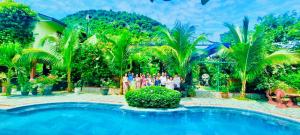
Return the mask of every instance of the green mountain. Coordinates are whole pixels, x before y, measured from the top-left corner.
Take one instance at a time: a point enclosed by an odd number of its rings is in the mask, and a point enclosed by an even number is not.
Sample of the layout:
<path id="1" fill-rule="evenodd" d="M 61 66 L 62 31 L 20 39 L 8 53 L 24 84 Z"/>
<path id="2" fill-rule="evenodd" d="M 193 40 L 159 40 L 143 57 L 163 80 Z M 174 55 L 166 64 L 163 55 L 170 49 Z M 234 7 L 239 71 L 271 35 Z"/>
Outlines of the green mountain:
<path id="1" fill-rule="evenodd" d="M 118 12 L 102 10 L 88 10 L 84 11 L 80 11 L 74 14 L 67 16 L 61 20 L 69 26 L 79 28 L 83 31 L 87 31 L 88 26 L 89 35 L 92 35 L 96 33 L 101 33 L 105 32 L 106 34 L 117 35 L 123 29 L 127 29 L 134 35 L 135 39 L 134 43 L 147 43 L 149 41 L 154 42 L 152 41 L 160 40 L 155 36 L 158 34 L 158 30 L 162 28 L 167 28 L 157 21 L 145 16 L 133 13 L 123 12 Z M 86 20 L 88 14 L 90 17 L 90 22 Z"/>

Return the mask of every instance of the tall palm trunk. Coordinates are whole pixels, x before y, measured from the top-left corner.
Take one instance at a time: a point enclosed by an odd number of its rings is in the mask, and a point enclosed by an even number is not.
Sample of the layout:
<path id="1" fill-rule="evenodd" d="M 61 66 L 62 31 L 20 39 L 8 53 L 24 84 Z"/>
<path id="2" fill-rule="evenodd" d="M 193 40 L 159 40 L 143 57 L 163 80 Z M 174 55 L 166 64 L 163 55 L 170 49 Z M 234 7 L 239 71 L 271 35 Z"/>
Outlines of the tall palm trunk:
<path id="1" fill-rule="evenodd" d="M 5 85 L 4 87 L 3 85 L 2 93 L 6 95 L 7 96 L 11 95 L 11 89 L 10 85 L 11 79 L 13 75 L 13 72 L 11 68 L 8 68 L 7 77 L 6 76 L 7 80 L 7 81 Z"/>
<path id="2" fill-rule="evenodd" d="M 36 61 L 33 61 L 32 64 L 32 66 L 30 74 L 30 80 L 33 80 L 35 78 L 36 74 L 36 65 L 37 65 Z"/>
<path id="3" fill-rule="evenodd" d="M 67 85 L 67 90 L 68 92 L 72 92 L 72 87 L 71 74 L 71 70 L 68 70 L 67 73 L 67 83 L 68 87 Z"/>
<path id="4" fill-rule="evenodd" d="M 246 79 L 242 79 L 242 88 L 240 94 L 240 98 L 245 98 L 246 94 L 246 81 L 247 83 Z"/>

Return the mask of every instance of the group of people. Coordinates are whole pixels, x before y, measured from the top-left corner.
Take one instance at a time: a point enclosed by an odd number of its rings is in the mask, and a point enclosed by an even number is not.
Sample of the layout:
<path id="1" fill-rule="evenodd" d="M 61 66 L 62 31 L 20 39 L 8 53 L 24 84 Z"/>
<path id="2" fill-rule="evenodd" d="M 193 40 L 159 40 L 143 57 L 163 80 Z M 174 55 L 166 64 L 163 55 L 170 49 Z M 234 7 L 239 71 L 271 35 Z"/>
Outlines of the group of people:
<path id="1" fill-rule="evenodd" d="M 171 89 L 179 90 L 181 81 L 181 78 L 176 74 L 173 79 L 173 77 L 167 75 L 167 73 L 163 72 L 162 74 L 158 73 L 154 75 L 150 75 L 149 73 L 145 74 L 139 73 L 141 74 L 135 74 L 131 72 L 132 73 L 125 74 L 122 79 L 123 79 L 123 89 L 125 93 L 128 89 L 138 89 L 147 86 L 162 86 Z"/>

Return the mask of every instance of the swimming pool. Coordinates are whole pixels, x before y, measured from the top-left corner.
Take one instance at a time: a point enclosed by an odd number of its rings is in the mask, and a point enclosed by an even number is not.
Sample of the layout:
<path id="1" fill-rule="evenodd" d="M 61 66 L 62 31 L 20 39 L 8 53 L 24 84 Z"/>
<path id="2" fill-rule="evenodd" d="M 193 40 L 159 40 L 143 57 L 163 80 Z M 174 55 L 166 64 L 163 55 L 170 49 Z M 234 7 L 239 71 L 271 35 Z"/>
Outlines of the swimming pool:
<path id="1" fill-rule="evenodd" d="M 90 103 L 55 103 L 51 104 L 36 105 L 17 108 L 0 112 L 0 135 L 241 135 L 239 134 L 248 135 L 295 135 L 300 133 L 300 123 L 293 121 L 264 114 L 248 111 L 236 109 L 209 107 L 190 107 L 187 111 L 169 112 L 147 112 L 127 111 L 120 109 L 120 105 L 114 105 Z"/>

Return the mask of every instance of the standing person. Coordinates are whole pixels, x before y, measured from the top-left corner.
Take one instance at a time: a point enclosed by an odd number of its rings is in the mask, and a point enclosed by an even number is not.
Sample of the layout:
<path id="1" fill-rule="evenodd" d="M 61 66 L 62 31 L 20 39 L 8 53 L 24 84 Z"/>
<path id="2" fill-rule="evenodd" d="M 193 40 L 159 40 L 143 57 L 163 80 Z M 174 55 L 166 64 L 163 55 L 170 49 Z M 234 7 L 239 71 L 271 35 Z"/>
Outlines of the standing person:
<path id="1" fill-rule="evenodd" d="M 134 77 L 133 79 L 134 75 L 131 71 L 128 75 L 129 86 L 131 87 L 132 85 L 132 83 L 134 79 Z"/>
<path id="2" fill-rule="evenodd" d="M 126 73 L 123 77 L 123 93 L 124 95 L 127 91 L 129 87 L 128 77 Z"/>
<path id="3" fill-rule="evenodd" d="M 148 77 L 147 75 L 147 86 L 152 86 L 153 84 L 152 78 L 150 74 Z"/>
<path id="4" fill-rule="evenodd" d="M 151 82 L 152 82 L 151 86 L 154 86 L 155 84 L 156 75 L 154 74 L 152 78 L 151 77 Z"/>
<path id="5" fill-rule="evenodd" d="M 167 78 L 165 73 L 163 71 L 162 76 L 159 77 L 161 78 L 159 78 L 161 82 L 161 86 L 165 87 L 166 85 Z"/>
<path id="6" fill-rule="evenodd" d="M 172 77 L 168 77 L 167 81 L 166 82 L 166 88 L 170 89 L 174 89 L 174 85 L 173 78 Z"/>
<path id="7" fill-rule="evenodd" d="M 138 74 L 136 74 L 135 81 L 135 85 L 136 89 L 142 88 L 141 87 L 141 79 Z"/>
<path id="8" fill-rule="evenodd" d="M 136 85 L 135 80 L 135 76 L 134 75 L 136 74 L 132 73 L 132 82 L 131 80 L 129 86 L 130 84 L 130 89 L 131 89 L 133 90 L 137 88 L 136 87 L 135 83 Z"/>
<path id="9" fill-rule="evenodd" d="M 161 74 L 160 76 L 160 73 L 157 73 L 157 77 L 160 78 Z"/>
<path id="10" fill-rule="evenodd" d="M 174 89 L 176 90 L 180 90 L 180 88 L 181 78 L 177 75 L 179 74 L 176 74 L 173 81 L 174 83 Z"/>
<path id="11" fill-rule="evenodd" d="M 146 75 L 142 75 L 141 83 L 141 87 L 145 87 L 147 84 L 147 80 L 145 76 Z"/>
<path id="12" fill-rule="evenodd" d="M 155 83 L 155 86 L 161 86 L 161 82 L 158 76 L 156 76 L 155 81 L 154 85 Z"/>

